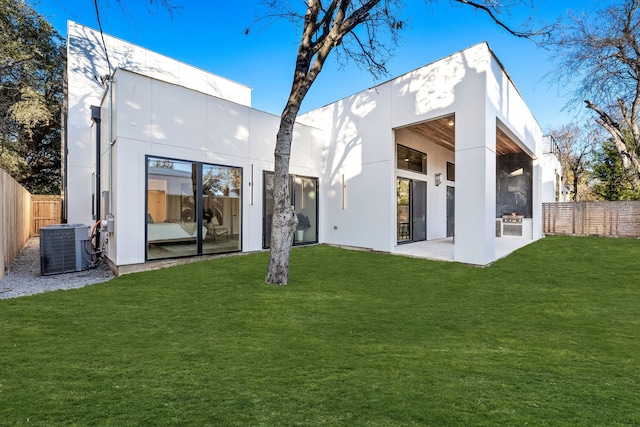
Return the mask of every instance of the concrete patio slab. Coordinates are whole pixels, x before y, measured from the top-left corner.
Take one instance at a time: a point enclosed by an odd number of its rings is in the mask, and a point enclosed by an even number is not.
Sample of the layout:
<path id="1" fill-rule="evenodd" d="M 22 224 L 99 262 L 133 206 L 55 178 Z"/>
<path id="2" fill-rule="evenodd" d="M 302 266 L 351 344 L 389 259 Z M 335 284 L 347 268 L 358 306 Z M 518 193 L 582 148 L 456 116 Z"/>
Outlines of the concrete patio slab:
<path id="1" fill-rule="evenodd" d="M 394 249 L 394 254 L 435 260 L 454 262 L 454 252 L 455 244 L 452 237 L 448 238 L 426 241 L 397 245 Z M 495 260 L 505 257 L 516 250 L 534 242 L 531 238 L 513 237 L 500 237 L 496 239 L 496 253 Z"/>

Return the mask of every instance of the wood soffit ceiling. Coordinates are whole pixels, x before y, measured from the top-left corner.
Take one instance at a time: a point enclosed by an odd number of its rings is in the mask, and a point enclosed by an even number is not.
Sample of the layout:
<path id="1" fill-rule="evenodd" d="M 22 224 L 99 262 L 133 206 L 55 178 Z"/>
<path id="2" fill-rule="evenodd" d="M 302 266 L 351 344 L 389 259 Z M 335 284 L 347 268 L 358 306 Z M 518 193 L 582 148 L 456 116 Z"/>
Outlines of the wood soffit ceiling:
<path id="1" fill-rule="evenodd" d="M 409 131 L 425 139 L 452 151 L 455 150 L 455 116 L 451 115 L 426 122 L 413 125 L 406 128 Z M 501 155 L 519 153 L 523 151 L 507 134 L 498 127 L 496 127 L 496 151 L 497 155 Z"/>

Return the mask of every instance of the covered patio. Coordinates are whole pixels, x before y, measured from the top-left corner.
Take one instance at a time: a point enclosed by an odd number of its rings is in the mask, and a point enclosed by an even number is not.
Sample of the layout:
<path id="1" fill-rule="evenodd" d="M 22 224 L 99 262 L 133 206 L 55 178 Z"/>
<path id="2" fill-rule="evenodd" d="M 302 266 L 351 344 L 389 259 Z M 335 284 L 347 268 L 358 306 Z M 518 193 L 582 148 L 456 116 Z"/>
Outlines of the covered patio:
<path id="1" fill-rule="evenodd" d="M 406 233 L 410 237 L 403 241 L 400 237 L 403 223 L 398 215 L 398 241 L 391 252 L 402 255 L 445 261 L 455 261 L 478 265 L 487 265 L 536 240 L 533 221 L 533 182 L 535 153 L 499 119 L 495 117 L 495 127 L 488 132 L 486 146 L 478 148 L 485 157 L 485 163 L 481 164 L 477 161 L 478 156 L 467 156 L 467 150 L 458 150 L 456 128 L 460 123 L 455 113 L 413 124 L 397 130 L 396 139 L 404 141 L 403 132 L 407 131 L 419 140 L 434 144 L 455 154 L 451 165 L 454 169 L 453 179 L 446 175 L 446 203 L 441 202 L 444 195 L 439 187 L 440 182 L 434 180 L 435 188 L 430 189 L 430 194 L 437 195 L 426 203 L 436 204 L 437 210 L 427 210 L 427 216 L 436 219 L 429 223 L 425 241 L 413 237 L 411 223 Z M 516 232 L 507 234 L 507 226 L 499 221 L 509 212 L 520 217 Z M 488 230 L 489 224 L 493 227 L 497 220 L 499 227 L 496 237 L 492 239 L 492 230 Z M 456 233 L 457 247 L 452 236 Z M 415 212 L 409 217 L 416 217 Z"/>

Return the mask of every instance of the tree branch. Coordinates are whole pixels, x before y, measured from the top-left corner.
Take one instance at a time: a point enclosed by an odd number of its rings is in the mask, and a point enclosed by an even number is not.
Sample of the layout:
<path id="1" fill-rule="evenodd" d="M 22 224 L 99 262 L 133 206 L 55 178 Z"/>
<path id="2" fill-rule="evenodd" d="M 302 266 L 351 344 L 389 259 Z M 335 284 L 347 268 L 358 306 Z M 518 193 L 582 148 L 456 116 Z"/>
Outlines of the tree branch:
<path id="1" fill-rule="evenodd" d="M 21 60 L 15 61 L 11 60 L 7 61 L 4 65 L 0 66 L 0 72 L 4 72 L 4 71 L 18 66 L 22 64 L 32 60 L 35 57 L 31 56 L 29 57 Z"/>
<path id="2" fill-rule="evenodd" d="M 476 9 L 481 10 L 488 14 L 493 21 L 509 33 L 517 37 L 531 39 L 537 36 L 542 36 L 549 38 L 551 34 L 551 28 L 545 27 L 537 31 L 531 32 L 523 32 L 514 30 L 506 24 L 495 14 L 494 9 L 484 4 L 469 0 L 453 0 L 459 3 L 473 7 Z"/>

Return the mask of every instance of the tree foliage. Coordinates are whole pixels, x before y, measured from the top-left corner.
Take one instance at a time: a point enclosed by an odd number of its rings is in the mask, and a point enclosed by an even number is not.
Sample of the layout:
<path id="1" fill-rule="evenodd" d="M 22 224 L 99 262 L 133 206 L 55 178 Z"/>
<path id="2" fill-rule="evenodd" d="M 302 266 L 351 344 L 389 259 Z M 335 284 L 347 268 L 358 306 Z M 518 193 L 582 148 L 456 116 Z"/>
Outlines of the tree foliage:
<path id="1" fill-rule="evenodd" d="M 573 91 L 571 105 L 584 101 L 586 107 L 595 113 L 595 121 L 610 134 L 612 142 L 618 151 L 623 169 L 631 185 L 636 191 L 640 191 L 640 125 L 638 115 L 640 111 L 640 0 L 623 0 L 611 3 L 599 11 L 578 16 L 571 16 L 569 22 L 562 26 L 562 31 L 549 41 L 549 46 L 555 49 L 558 65 L 555 77 L 562 87 L 571 87 Z"/>
<path id="2" fill-rule="evenodd" d="M 613 201 L 620 200 L 636 200 L 640 199 L 640 194 L 633 189 L 625 173 L 620 156 L 611 138 L 603 141 L 598 150 L 594 153 L 594 157 L 591 163 L 591 175 L 593 183 L 593 193 L 595 197 L 601 200 Z"/>
<path id="3" fill-rule="evenodd" d="M 43 193 L 56 194 L 60 192 L 60 122 L 60 104 L 62 96 L 64 60 L 60 50 L 62 39 L 48 23 L 22 0 L 0 0 L 0 166 L 33 193 Z"/>

